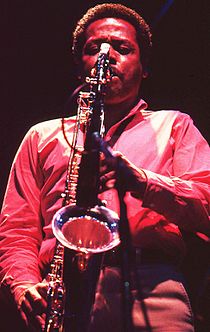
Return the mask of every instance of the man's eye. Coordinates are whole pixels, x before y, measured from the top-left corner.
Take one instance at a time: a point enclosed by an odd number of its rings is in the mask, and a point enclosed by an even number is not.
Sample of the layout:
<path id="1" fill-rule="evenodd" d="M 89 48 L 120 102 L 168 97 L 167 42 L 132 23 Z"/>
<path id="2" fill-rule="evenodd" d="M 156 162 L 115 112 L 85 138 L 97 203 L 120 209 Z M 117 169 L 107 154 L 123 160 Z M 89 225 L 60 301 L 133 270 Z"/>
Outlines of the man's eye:
<path id="1" fill-rule="evenodd" d="M 96 45 L 87 45 L 85 48 L 85 53 L 89 55 L 94 55 L 98 53 L 99 51 L 99 47 Z"/>
<path id="2" fill-rule="evenodd" d="M 119 45 L 119 50 L 118 48 L 119 53 L 123 55 L 127 55 L 127 54 L 131 53 L 132 49 L 130 47 L 121 45 L 120 47 Z"/>

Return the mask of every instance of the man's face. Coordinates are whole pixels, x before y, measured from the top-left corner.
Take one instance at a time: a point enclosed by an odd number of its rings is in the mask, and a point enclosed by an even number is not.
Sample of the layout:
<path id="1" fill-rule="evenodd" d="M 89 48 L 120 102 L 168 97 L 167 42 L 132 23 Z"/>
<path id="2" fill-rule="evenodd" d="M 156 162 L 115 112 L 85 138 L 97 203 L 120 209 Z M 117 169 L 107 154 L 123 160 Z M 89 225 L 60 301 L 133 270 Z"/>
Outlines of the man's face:
<path id="1" fill-rule="evenodd" d="M 134 100 L 137 98 L 143 74 L 142 65 L 140 59 L 140 50 L 137 41 L 135 28 L 129 23 L 121 19 L 113 18 L 104 18 L 91 23 L 88 27 L 85 34 L 86 36 L 86 40 L 83 48 L 82 57 L 82 62 L 85 75 L 89 75 L 97 60 L 101 43 L 105 42 L 110 44 L 110 65 L 112 69 L 113 75 L 111 82 L 109 83 L 107 87 L 105 100 L 107 104 L 114 104 L 121 103 L 125 101 Z"/>

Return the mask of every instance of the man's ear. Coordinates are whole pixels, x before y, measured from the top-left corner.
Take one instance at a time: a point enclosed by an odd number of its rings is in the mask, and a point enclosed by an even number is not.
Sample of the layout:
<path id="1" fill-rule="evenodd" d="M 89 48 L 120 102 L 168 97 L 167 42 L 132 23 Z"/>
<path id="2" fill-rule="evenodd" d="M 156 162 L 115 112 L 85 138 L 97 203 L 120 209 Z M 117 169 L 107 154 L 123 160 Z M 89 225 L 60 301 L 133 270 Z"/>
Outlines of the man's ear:
<path id="1" fill-rule="evenodd" d="M 148 70 L 144 70 L 143 73 L 142 77 L 144 78 L 144 79 L 148 77 L 149 73 L 148 74 Z"/>

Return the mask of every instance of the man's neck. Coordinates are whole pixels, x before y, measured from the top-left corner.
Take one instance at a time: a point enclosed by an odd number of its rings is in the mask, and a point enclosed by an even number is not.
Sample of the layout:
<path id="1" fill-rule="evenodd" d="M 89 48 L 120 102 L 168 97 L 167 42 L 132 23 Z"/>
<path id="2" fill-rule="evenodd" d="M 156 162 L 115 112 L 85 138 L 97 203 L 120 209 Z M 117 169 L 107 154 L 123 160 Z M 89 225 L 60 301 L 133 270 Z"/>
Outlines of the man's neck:
<path id="1" fill-rule="evenodd" d="M 105 126 L 106 132 L 114 125 L 124 118 L 126 117 L 133 107 L 137 104 L 137 100 L 134 101 L 124 102 L 116 104 L 105 104 Z"/>

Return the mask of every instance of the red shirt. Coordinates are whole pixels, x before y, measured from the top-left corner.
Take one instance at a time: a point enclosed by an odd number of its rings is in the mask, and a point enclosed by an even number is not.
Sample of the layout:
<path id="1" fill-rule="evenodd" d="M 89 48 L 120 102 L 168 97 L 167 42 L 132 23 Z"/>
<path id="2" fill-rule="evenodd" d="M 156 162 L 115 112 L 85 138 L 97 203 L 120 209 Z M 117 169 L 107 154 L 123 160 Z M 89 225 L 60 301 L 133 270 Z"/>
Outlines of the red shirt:
<path id="1" fill-rule="evenodd" d="M 147 104 L 141 99 L 124 120 L 114 125 L 108 132 L 105 139 L 109 141 L 118 132 L 113 148 L 123 153 L 131 162 L 144 171 L 147 177 L 147 187 L 142 201 L 133 197 L 130 193 L 126 194 L 127 209 L 130 228 L 134 245 L 140 247 L 148 247 L 169 252 L 173 255 L 181 256 L 184 252 L 185 246 L 180 230 L 182 229 L 193 232 L 198 232 L 210 236 L 209 206 L 210 196 L 210 157 L 208 144 L 193 124 L 192 120 L 188 115 L 175 111 L 154 111 L 146 110 Z M 55 241 L 51 228 L 51 222 L 54 214 L 62 205 L 61 194 L 64 190 L 67 168 L 70 152 L 70 145 L 72 139 L 75 117 L 65 119 L 65 131 L 68 141 L 64 137 L 61 119 L 50 120 L 33 126 L 26 135 L 17 153 L 13 163 L 3 204 L 0 228 L 0 264 L 2 284 L 9 284 L 17 299 L 24 288 L 36 283 L 42 280 L 44 268 L 52 258 Z M 100 195 L 107 201 L 107 207 L 119 213 L 118 197 L 114 188 Z M 79 144 L 83 145 L 84 135 L 80 131 L 79 136 Z M 119 134 L 120 128 L 124 123 L 123 131 Z"/>

